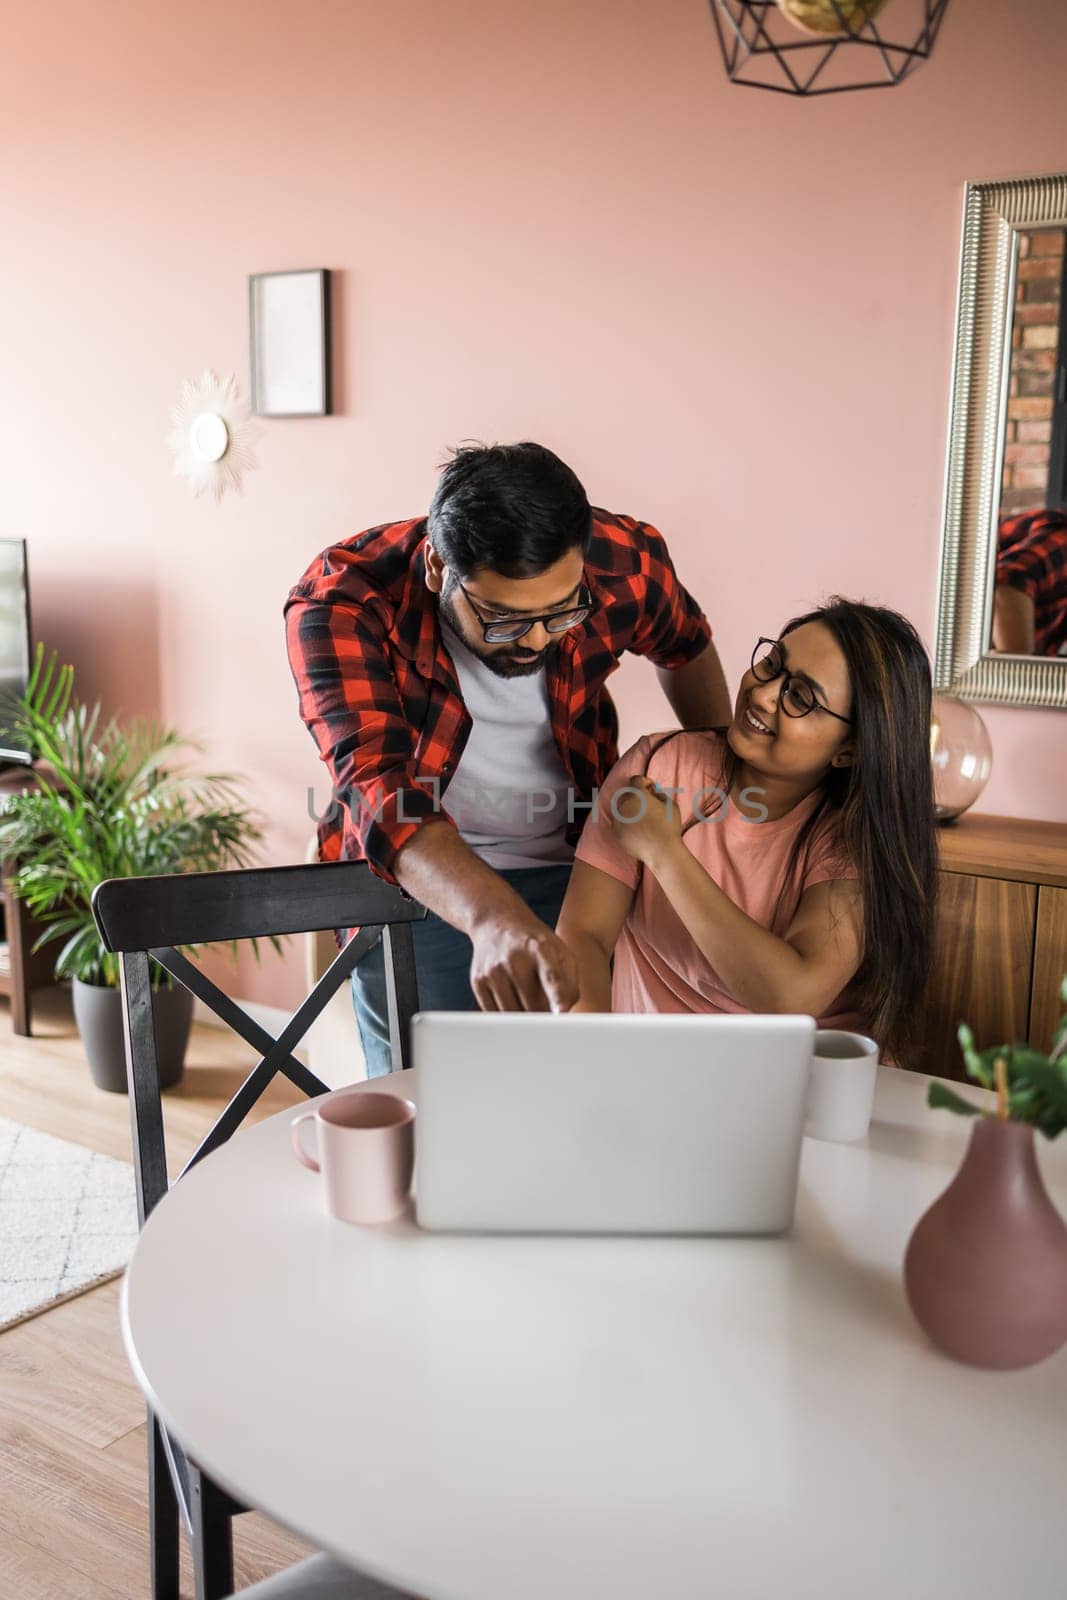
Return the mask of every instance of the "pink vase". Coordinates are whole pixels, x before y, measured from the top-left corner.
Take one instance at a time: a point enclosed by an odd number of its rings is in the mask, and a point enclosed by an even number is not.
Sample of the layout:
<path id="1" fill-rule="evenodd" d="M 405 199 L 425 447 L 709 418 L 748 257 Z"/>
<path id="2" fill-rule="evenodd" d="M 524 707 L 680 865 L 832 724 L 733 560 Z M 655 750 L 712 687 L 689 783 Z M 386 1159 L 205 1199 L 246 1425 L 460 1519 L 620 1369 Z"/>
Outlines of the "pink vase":
<path id="1" fill-rule="evenodd" d="M 981 1116 L 974 1123 L 966 1156 L 955 1179 L 918 1222 L 907 1247 L 904 1263 L 904 1286 L 915 1317 L 934 1343 L 955 1359 L 988 1368 L 1009 1369 L 1030 1365 L 1053 1353 L 1067 1338 L 1067 1226 L 1047 1195 L 1037 1164 L 1031 1125 Z"/>

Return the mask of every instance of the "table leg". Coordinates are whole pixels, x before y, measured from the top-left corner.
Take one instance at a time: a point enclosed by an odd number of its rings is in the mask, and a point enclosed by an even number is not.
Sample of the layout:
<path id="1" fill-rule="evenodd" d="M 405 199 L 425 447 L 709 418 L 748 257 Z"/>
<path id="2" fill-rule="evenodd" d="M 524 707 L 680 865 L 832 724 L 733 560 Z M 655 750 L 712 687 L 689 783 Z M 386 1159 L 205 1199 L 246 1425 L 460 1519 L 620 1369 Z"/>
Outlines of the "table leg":
<path id="1" fill-rule="evenodd" d="M 192 1525 L 192 1548 L 196 1600 L 222 1600 L 233 1595 L 234 1587 L 231 1500 L 193 1464 L 189 1461 L 190 1509 Z"/>
<path id="2" fill-rule="evenodd" d="M 179 1563 L 180 1559 L 179 1508 L 159 1423 L 153 1412 L 148 1412 L 148 1472 L 149 1528 L 152 1600 L 180 1600 Z"/>

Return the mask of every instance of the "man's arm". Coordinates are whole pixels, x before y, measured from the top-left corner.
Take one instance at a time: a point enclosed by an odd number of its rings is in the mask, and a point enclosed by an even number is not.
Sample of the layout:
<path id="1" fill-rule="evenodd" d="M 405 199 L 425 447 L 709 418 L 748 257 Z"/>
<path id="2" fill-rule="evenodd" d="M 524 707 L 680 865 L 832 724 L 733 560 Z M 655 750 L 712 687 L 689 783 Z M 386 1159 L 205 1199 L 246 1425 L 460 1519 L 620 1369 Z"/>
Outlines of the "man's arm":
<path id="1" fill-rule="evenodd" d="M 567 1011 L 579 997 L 578 964 L 569 948 L 539 919 L 500 875 L 477 857 L 451 825 L 431 820 L 424 822 L 401 848 L 394 861 L 394 874 L 404 890 L 472 940 L 471 986 L 482 1010 Z"/>
<path id="2" fill-rule="evenodd" d="M 732 703 L 721 662 L 715 644 L 710 642 L 703 652 L 688 662 L 673 669 L 657 667 L 657 674 L 665 695 L 682 728 L 724 727 L 732 721 Z"/>
<path id="3" fill-rule="evenodd" d="M 640 563 L 639 611 L 629 649 L 652 660 L 667 699 L 683 728 L 722 727 L 732 721 L 732 703 L 708 619 L 697 601 L 679 580 L 662 534 L 648 523 L 631 524 L 633 545 Z"/>
<path id="4" fill-rule="evenodd" d="M 993 648 L 1000 652 L 1032 656 L 1036 650 L 1036 609 L 1038 600 L 1062 593 L 1067 566 L 1067 515 L 1059 510 L 1030 511 L 1000 523 L 995 575 L 992 634 Z"/>
<path id="5" fill-rule="evenodd" d="M 1033 597 L 1021 590 L 999 583 L 995 588 L 992 630 L 992 641 L 995 652 L 1032 655 L 1035 647 L 1035 609 Z"/>

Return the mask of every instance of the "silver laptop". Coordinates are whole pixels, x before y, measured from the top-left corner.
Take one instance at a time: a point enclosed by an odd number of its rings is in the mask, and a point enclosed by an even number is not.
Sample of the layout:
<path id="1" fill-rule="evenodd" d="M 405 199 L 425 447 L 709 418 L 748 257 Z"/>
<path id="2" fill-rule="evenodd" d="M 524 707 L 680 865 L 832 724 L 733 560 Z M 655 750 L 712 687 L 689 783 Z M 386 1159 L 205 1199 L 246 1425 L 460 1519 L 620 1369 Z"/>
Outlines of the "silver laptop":
<path id="1" fill-rule="evenodd" d="M 423 1228 L 456 1231 L 655 1233 L 779 1233 L 792 1224 L 815 1022 L 805 1015 L 690 1016 L 426 1013 L 413 1020 L 413 1062 L 418 1070 L 416 1136 L 416 1217 Z"/>

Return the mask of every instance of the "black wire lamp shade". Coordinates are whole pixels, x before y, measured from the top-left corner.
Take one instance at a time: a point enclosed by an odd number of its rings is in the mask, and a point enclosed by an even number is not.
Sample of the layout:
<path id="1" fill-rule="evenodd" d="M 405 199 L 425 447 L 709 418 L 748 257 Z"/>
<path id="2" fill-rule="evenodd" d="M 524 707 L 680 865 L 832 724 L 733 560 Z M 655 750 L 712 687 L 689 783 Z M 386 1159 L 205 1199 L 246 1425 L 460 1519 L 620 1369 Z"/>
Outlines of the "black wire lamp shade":
<path id="1" fill-rule="evenodd" d="M 801 96 L 826 94 L 897 85 L 904 80 L 932 51 L 949 0 L 709 0 L 728 76 L 733 83 Z"/>

